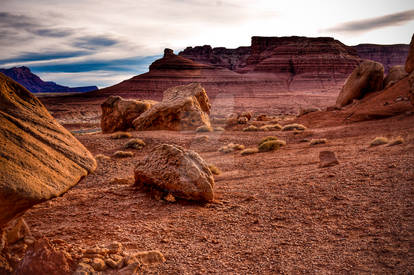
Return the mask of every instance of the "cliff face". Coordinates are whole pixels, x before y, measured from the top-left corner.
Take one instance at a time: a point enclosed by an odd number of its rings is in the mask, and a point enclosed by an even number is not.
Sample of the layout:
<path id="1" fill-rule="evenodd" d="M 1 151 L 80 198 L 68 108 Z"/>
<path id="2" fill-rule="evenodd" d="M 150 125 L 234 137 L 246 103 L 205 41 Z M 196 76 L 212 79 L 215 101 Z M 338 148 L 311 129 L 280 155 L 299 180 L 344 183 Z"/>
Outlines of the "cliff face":
<path id="1" fill-rule="evenodd" d="M 0 73 L 2 73 L 11 78 L 23 86 L 31 92 L 34 93 L 42 92 L 42 93 L 65 92 L 86 92 L 95 90 L 99 89 L 95 86 L 73 87 L 75 88 L 59 85 L 53 82 L 46 82 L 41 79 L 36 75 L 32 73 L 28 67 L 15 67 L 8 69 L 0 69 Z"/>
<path id="2" fill-rule="evenodd" d="M 390 68 L 396 65 L 401 65 L 405 64 L 409 49 L 409 45 L 403 44 L 387 45 L 365 44 L 361 44 L 352 47 L 357 51 L 359 56 L 363 59 L 369 59 L 383 64 L 386 74 Z"/>

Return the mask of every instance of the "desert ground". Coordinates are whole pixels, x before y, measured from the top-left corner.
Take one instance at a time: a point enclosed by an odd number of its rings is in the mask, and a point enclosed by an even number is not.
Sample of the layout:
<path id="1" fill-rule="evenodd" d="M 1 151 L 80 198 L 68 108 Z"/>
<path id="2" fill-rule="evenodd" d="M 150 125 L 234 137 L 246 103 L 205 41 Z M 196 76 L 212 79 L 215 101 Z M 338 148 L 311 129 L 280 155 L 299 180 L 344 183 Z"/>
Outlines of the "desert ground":
<path id="1" fill-rule="evenodd" d="M 58 121 L 70 130 L 93 155 L 103 154 L 112 158 L 99 159 L 97 170 L 62 196 L 33 207 L 23 215 L 36 239 L 44 236 L 52 240 L 61 240 L 78 249 L 120 241 L 128 251 L 160 250 L 166 258 L 165 263 L 145 268 L 144 274 L 293 274 L 297 273 L 354 274 L 408 274 L 414 270 L 414 114 L 408 113 L 385 119 L 338 125 L 333 127 L 313 128 L 310 124 L 305 131 L 298 133 L 290 131 L 244 132 L 237 128 L 219 132 L 199 133 L 192 131 L 131 131 L 132 137 L 144 139 L 146 146 L 141 150 L 130 150 L 135 155 L 127 158 L 113 158 L 114 151 L 122 150 L 128 139 L 111 139 L 109 134 L 99 132 L 100 102 L 79 109 L 77 103 L 56 104 L 55 98 L 41 99 Z M 134 186 L 134 170 L 136 163 L 150 153 L 151 149 L 162 143 L 175 144 L 196 151 L 209 163 L 217 166 L 222 172 L 215 176 L 215 202 L 204 204 L 177 199 L 174 203 L 163 200 L 160 194 Z M 256 115 L 265 114 L 276 116 L 282 125 L 294 119 L 299 105 L 325 107 L 334 102 L 337 94 L 306 96 L 297 93 L 290 97 L 282 94 L 270 97 L 244 98 L 212 98 L 212 119 L 214 126 L 222 126 L 219 119 L 232 112 L 250 110 Z M 254 148 L 265 136 L 274 136 L 286 141 L 287 145 L 276 151 L 243 156 L 238 151 L 226 154 L 217 151 L 220 147 L 232 142 Z M 319 168 L 319 151 L 334 150 L 339 162 L 335 167 Z M 392 140 L 402 136 L 404 143 L 393 146 L 385 145 L 370 147 L 370 142 L 381 135 Z M 310 145 L 309 141 L 318 138 L 327 138 L 326 144 Z"/>

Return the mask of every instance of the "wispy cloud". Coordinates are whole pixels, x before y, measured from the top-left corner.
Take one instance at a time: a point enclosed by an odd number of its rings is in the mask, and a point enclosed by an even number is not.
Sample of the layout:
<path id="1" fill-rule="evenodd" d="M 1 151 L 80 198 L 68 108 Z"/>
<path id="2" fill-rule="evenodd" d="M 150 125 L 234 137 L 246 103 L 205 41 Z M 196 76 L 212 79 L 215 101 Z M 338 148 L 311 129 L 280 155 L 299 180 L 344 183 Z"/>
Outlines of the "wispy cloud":
<path id="1" fill-rule="evenodd" d="M 414 10 L 409 10 L 407 11 L 401 12 L 387 15 L 378 17 L 361 20 L 353 21 L 340 24 L 334 27 L 323 30 L 325 32 L 332 32 L 337 33 L 335 32 L 346 33 L 353 33 L 364 32 L 369 31 L 375 29 L 399 25 L 405 23 L 409 21 L 414 20 Z"/>
<path id="2" fill-rule="evenodd" d="M 120 42 L 116 39 L 110 37 L 98 36 L 86 36 L 78 39 L 73 43 L 74 46 L 87 49 L 96 49 L 98 48 L 112 46 Z"/>
<path id="3" fill-rule="evenodd" d="M 0 65 L 3 64 L 21 62 L 44 61 L 60 59 L 64 59 L 77 57 L 89 55 L 91 54 L 91 52 L 85 51 L 55 51 L 51 52 L 25 52 L 17 56 L 5 59 L 0 59 Z"/>

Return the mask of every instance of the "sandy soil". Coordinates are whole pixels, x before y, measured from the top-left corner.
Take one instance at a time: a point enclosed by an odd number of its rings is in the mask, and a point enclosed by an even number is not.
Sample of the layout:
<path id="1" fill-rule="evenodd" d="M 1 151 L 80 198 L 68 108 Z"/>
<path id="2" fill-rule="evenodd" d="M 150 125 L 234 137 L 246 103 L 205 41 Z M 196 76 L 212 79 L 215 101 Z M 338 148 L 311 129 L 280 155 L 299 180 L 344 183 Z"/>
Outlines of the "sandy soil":
<path id="1" fill-rule="evenodd" d="M 23 215 L 36 237 L 45 236 L 51 239 L 63 239 L 69 243 L 83 247 L 119 240 L 131 251 L 159 249 L 168 260 L 163 264 L 148 269 L 144 274 L 198 274 L 351 273 L 414 273 L 414 115 L 404 115 L 388 119 L 326 128 L 310 129 L 296 135 L 292 132 L 268 132 L 250 133 L 238 131 L 207 133 L 208 142 L 198 143 L 194 132 L 151 131 L 145 132 L 132 132 L 133 136 L 141 138 L 148 144 L 142 151 L 134 151 L 134 158 L 102 160 L 95 173 L 87 177 L 63 196 L 34 207 Z M 215 177 L 216 202 L 204 205 L 183 201 L 171 203 L 156 198 L 147 192 L 133 186 L 133 179 L 125 183 L 113 182 L 113 178 L 132 178 L 136 162 L 144 157 L 155 146 L 162 143 L 177 144 L 196 151 L 208 162 L 220 168 L 222 173 Z M 218 148 L 231 142 L 243 144 L 247 147 L 255 147 L 261 137 L 274 135 L 287 141 L 287 146 L 277 151 L 244 156 L 234 153 L 225 154 L 217 152 Z M 111 140 L 108 135 L 95 133 L 76 136 L 93 154 L 111 155 L 122 148 L 126 140 Z M 328 168 L 318 168 L 320 150 L 332 150 L 336 152 L 340 165 Z M 402 137 L 406 140 L 402 145 L 369 147 L 370 141 L 377 136 Z M 311 146 L 302 139 L 328 138 L 327 144 Z"/>

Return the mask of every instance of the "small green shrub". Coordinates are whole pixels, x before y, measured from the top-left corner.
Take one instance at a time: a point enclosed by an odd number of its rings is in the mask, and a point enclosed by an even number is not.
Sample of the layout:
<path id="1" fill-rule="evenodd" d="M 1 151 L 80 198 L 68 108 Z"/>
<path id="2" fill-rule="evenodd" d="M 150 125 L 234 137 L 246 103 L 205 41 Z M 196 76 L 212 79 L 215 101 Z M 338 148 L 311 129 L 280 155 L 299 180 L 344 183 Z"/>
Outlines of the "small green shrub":
<path id="1" fill-rule="evenodd" d="M 289 131 L 298 130 L 302 131 L 306 129 L 306 127 L 304 125 L 295 123 L 296 124 L 290 124 L 283 126 L 282 131 Z"/>
<path id="2" fill-rule="evenodd" d="M 370 144 L 371 147 L 376 146 L 383 145 L 388 143 L 388 139 L 385 137 L 376 137 Z"/>
<path id="3" fill-rule="evenodd" d="M 131 133 L 125 132 L 116 132 L 112 134 L 111 134 L 110 138 L 113 139 L 117 139 L 130 138 L 132 137 Z"/>
<path id="4" fill-rule="evenodd" d="M 129 148 L 136 149 L 142 149 L 146 145 L 144 141 L 142 139 L 136 138 L 134 139 L 132 139 L 128 141 L 125 145 L 126 150 L 127 149 Z"/>

